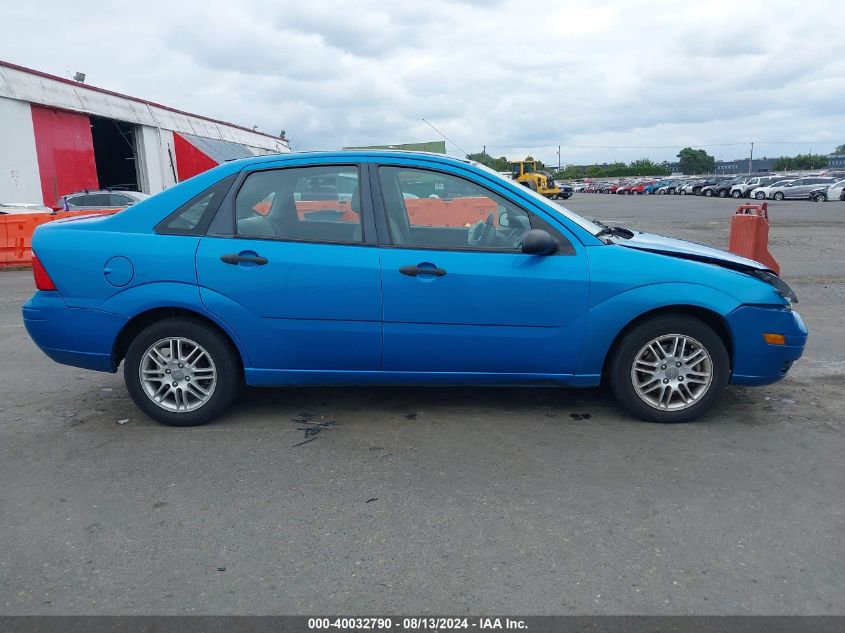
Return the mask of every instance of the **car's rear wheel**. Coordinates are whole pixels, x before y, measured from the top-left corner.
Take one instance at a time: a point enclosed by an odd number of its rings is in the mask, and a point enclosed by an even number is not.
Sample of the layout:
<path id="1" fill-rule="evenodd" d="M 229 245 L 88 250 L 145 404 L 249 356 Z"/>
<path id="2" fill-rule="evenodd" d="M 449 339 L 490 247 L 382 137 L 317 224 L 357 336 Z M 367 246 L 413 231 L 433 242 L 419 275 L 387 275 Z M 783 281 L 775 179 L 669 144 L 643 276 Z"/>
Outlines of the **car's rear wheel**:
<path id="1" fill-rule="evenodd" d="M 669 423 L 691 421 L 701 416 L 719 400 L 728 382 L 730 370 L 730 360 L 724 343 L 721 338 L 710 326 L 696 318 L 678 314 L 658 316 L 644 321 L 625 333 L 613 351 L 608 376 L 611 388 L 621 405 L 638 418 L 649 421 Z"/>
<path id="2" fill-rule="evenodd" d="M 681 189 L 680 191 L 680 195 L 687 195 L 687 191 L 685 189 Z"/>
<path id="3" fill-rule="evenodd" d="M 713 195 L 713 191 L 709 189 L 707 190 L 705 190 L 704 193 L 705 197 L 712 197 Z"/>
<path id="4" fill-rule="evenodd" d="M 729 193 L 727 190 L 721 189 L 720 189 L 718 193 L 718 197 L 720 198 L 724 198 L 728 197 Z"/>
<path id="5" fill-rule="evenodd" d="M 166 425 L 183 427 L 200 425 L 211 421 L 223 412 L 237 396 L 243 381 L 240 363 L 228 340 L 212 327 L 196 320 L 179 317 L 156 322 L 139 333 L 128 347 L 124 367 L 124 379 L 129 393 L 136 405 L 150 417 Z"/>
<path id="6" fill-rule="evenodd" d="M 731 192 L 731 196 L 736 199 L 738 199 L 742 197 L 742 192 L 739 190 L 735 190 Z"/>
<path id="7" fill-rule="evenodd" d="M 823 202 L 827 201 L 827 197 L 825 193 L 818 193 L 813 196 L 813 200 L 817 202 Z"/>
<path id="8" fill-rule="evenodd" d="M 777 192 L 773 194 L 773 199 L 778 201 L 782 201 L 784 198 L 784 194 L 781 192 Z"/>
<path id="9" fill-rule="evenodd" d="M 764 192 L 756 192 L 754 195 L 755 199 L 759 200 L 763 200 L 767 197 L 766 196 Z"/>

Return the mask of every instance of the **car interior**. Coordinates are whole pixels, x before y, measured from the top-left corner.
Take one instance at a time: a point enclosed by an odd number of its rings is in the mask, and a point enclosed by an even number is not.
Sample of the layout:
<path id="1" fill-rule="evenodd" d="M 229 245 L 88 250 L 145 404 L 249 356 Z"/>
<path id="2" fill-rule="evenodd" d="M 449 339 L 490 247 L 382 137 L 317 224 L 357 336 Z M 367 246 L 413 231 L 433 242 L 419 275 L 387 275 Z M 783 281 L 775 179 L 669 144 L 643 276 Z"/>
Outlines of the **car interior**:
<path id="1" fill-rule="evenodd" d="M 496 203 L 497 211 L 489 213 L 485 220 L 480 220 L 467 226 L 444 226 L 411 224 L 406 202 L 418 197 L 420 181 L 428 177 L 436 178 L 444 191 L 458 187 L 449 187 L 449 180 L 461 180 L 444 174 L 391 167 L 380 167 L 379 172 L 391 240 L 394 244 L 436 248 L 463 247 L 491 249 L 518 250 L 527 233 L 532 227 L 532 222 L 527 212 L 480 188 L 467 189 L 463 182 L 460 188 L 466 197 L 491 199 Z"/>
<path id="2" fill-rule="evenodd" d="M 360 189 L 357 184 L 357 171 L 350 167 L 329 167 L 325 168 L 290 169 L 256 172 L 247 178 L 236 196 L 235 205 L 238 236 L 252 238 L 269 238 L 326 242 L 343 242 L 350 243 L 362 241 L 360 210 Z M 337 187 L 331 188 L 330 181 L 343 177 L 347 180 L 354 174 L 355 184 L 351 194 L 344 200 Z M 306 209 L 305 203 L 311 203 Z"/>
<path id="3" fill-rule="evenodd" d="M 535 216 L 473 183 L 442 173 L 382 165 L 379 172 L 390 237 L 393 244 L 417 247 L 518 251 L 531 228 L 541 228 L 550 232 L 563 251 L 571 251 L 571 246 L 559 233 Z M 253 173 L 244 182 L 234 199 L 238 236 L 254 238 L 346 243 L 362 242 L 360 187 L 356 168 L 333 166 L 271 170 Z M 462 217 L 460 204 L 468 200 L 484 203 L 490 210 L 482 219 L 455 224 L 454 217 Z M 437 211 L 427 215 L 428 220 L 413 222 L 409 219 L 408 204 L 422 211 Z M 447 223 L 437 212 L 444 212 L 452 221 Z"/>

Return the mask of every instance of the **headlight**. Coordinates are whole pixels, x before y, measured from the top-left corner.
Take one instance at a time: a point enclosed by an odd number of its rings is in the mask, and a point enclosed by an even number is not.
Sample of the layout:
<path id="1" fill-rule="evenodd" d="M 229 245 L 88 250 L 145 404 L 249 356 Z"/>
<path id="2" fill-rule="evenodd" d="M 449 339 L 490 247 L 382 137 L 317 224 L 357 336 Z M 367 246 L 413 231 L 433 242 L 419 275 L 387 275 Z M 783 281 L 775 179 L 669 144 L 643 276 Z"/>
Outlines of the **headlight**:
<path id="1" fill-rule="evenodd" d="M 779 277 L 772 272 L 760 270 L 754 270 L 749 273 L 774 287 L 776 292 L 790 303 L 798 303 L 798 299 L 796 294 L 792 288 Z"/>

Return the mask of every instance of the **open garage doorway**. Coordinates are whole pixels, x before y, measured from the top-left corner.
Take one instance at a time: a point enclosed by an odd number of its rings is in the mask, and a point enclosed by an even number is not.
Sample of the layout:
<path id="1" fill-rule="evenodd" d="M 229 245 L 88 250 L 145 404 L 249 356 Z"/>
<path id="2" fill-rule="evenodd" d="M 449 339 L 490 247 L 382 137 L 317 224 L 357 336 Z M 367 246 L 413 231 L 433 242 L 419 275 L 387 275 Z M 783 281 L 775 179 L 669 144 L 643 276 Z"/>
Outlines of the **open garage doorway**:
<path id="1" fill-rule="evenodd" d="M 94 155 L 99 185 L 101 189 L 121 189 L 139 191 L 135 134 L 135 125 L 117 120 L 95 116 L 90 116 Z"/>

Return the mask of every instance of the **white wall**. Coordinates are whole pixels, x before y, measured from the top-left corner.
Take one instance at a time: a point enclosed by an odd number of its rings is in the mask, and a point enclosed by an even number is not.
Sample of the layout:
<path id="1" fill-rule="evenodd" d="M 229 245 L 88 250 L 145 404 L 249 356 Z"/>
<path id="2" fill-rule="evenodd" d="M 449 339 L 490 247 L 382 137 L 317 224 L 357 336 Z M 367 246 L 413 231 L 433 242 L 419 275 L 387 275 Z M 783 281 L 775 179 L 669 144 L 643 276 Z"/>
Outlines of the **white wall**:
<path id="1" fill-rule="evenodd" d="M 155 194 L 175 184 L 176 180 L 174 176 L 175 162 L 175 152 L 172 132 L 149 126 L 141 125 L 136 128 L 136 151 L 140 190 L 146 193 Z"/>
<path id="2" fill-rule="evenodd" d="M 36 151 L 30 103 L 0 97 L 0 202 L 43 203 L 42 193 Z"/>
<path id="3" fill-rule="evenodd" d="M 203 118 L 199 116 L 167 109 L 154 104 L 115 94 L 106 93 L 77 82 L 68 83 L 48 76 L 40 75 L 0 64 L 0 96 L 55 108 L 102 116 L 132 123 L 192 134 L 209 138 L 230 141 L 262 150 L 266 152 L 281 153 L 290 152 L 289 143 L 281 139 L 231 125 Z"/>

